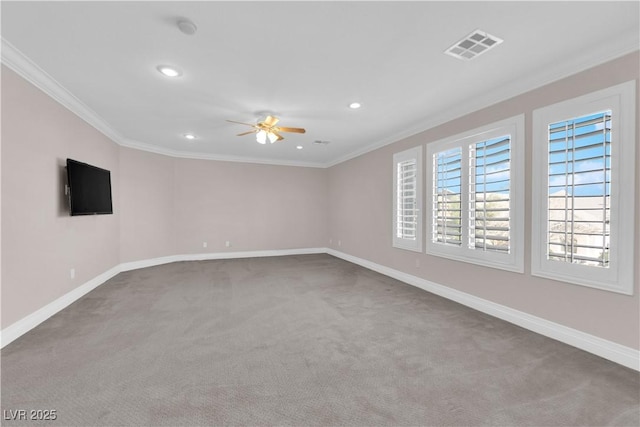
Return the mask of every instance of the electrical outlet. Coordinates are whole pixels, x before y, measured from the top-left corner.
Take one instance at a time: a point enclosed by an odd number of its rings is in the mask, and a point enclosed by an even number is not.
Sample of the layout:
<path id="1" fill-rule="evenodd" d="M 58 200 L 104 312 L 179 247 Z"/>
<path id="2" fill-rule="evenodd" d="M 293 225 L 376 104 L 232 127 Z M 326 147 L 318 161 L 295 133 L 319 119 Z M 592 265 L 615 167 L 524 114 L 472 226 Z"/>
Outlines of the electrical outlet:
<path id="1" fill-rule="evenodd" d="M 420 266 L 420 260 L 418 259 L 416 259 L 415 264 L 416 268 L 419 268 Z"/>
<path id="2" fill-rule="evenodd" d="M 70 271 L 70 277 L 71 279 L 75 279 L 75 273 L 76 275 L 75 268 L 71 268 Z"/>
<path id="3" fill-rule="evenodd" d="M 329 240 L 329 244 L 332 244 L 332 240 L 331 237 Z"/>
<path id="4" fill-rule="evenodd" d="M 208 244 L 206 241 L 204 242 L 203 243 L 203 248 L 207 248 Z"/>
<path id="5" fill-rule="evenodd" d="M 231 243 L 230 241 L 226 241 L 225 244 L 226 247 L 231 247 Z"/>
<path id="6" fill-rule="evenodd" d="M 340 248 L 341 244 L 341 240 L 338 240 L 338 245 Z"/>

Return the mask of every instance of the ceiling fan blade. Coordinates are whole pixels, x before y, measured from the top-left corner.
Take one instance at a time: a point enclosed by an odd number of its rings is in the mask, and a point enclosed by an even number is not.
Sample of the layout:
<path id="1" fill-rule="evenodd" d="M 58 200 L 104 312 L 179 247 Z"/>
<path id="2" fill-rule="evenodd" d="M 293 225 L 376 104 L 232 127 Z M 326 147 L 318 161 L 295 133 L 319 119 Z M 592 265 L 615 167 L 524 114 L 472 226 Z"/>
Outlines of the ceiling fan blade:
<path id="1" fill-rule="evenodd" d="M 262 123 L 263 123 L 268 127 L 272 127 L 276 125 L 279 120 L 277 117 L 268 115 L 265 119 Z"/>
<path id="2" fill-rule="evenodd" d="M 252 124 L 241 122 L 230 120 L 225 120 L 228 122 L 240 124 L 249 126 L 253 127 L 257 127 L 256 126 L 255 124 Z"/>
<path id="3" fill-rule="evenodd" d="M 271 130 L 271 133 L 277 136 L 277 138 L 276 142 L 277 142 L 284 139 L 285 138 L 276 131 L 275 130 Z"/>
<path id="4" fill-rule="evenodd" d="M 277 127 L 276 129 L 277 131 L 286 132 L 300 133 L 304 133 L 307 131 L 303 128 L 299 128 L 285 127 Z"/>
<path id="5" fill-rule="evenodd" d="M 238 134 L 236 135 L 238 136 L 242 136 L 255 133 L 259 131 L 257 130 L 253 130 L 251 131 L 246 132 Z"/>

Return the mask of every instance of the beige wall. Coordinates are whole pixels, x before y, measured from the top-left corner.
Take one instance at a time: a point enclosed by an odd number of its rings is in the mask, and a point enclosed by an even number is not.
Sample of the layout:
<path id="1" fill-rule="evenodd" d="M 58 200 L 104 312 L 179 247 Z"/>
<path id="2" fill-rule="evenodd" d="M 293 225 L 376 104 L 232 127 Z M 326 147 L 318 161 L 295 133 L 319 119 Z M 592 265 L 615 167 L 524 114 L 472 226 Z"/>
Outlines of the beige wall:
<path id="1" fill-rule="evenodd" d="M 126 148 L 120 148 L 120 208 L 120 262 L 128 262 L 179 254 L 324 247 L 328 224 L 326 206 L 328 194 L 327 171 L 322 169 L 174 158 Z M 231 247 L 224 246 L 226 241 L 230 241 Z"/>
<path id="2" fill-rule="evenodd" d="M 327 169 L 287 167 L 173 158 L 120 147 L 11 71 L 2 69 L 2 217 L 2 325 L 3 329 L 119 263 L 170 255 L 207 252 L 324 247 L 330 238 L 335 249 L 460 290 L 636 349 L 640 347 L 638 271 L 633 297 L 532 277 L 529 272 L 530 248 L 526 246 L 524 275 L 512 273 L 391 248 L 392 154 L 520 113 L 526 113 L 527 158 L 526 207 L 531 208 L 531 115 L 533 109 L 638 77 L 638 57 L 636 53 L 530 92 Z M 67 156 L 112 170 L 114 215 L 69 217 L 63 193 L 65 160 Z M 526 234 L 529 241 L 532 215 L 526 214 Z M 76 268 L 76 279 L 69 279 L 70 268 Z M 640 196 L 636 193 L 636 212 L 640 212 Z M 229 249 L 223 245 L 227 240 L 233 244 Z M 636 239 L 636 257 L 640 254 Z"/>
<path id="3" fill-rule="evenodd" d="M 328 194 L 326 169 L 258 165 L 242 163 L 180 159 L 121 147 L 10 70 L 2 67 L 2 213 L 1 326 L 5 328 L 90 280 L 121 263 L 179 254 L 253 250 L 304 248 L 325 246 L 328 224 L 326 207 Z M 65 162 L 68 157 L 111 170 L 114 214 L 70 217 L 64 194 Z M 70 268 L 77 270 L 75 279 L 70 278 Z M 223 245 L 228 239 L 233 244 L 229 249 Z M 201 246 L 204 240 L 209 243 L 208 249 Z"/>
<path id="4" fill-rule="evenodd" d="M 121 147 L 119 151 L 120 159 L 120 233 L 120 262 L 126 262 L 137 261 L 171 255 L 175 255 L 174 236 L 174 217 L 173 213 L 174 189 L 174 163 L 176 159 L 167 156 Z"/>
<path id="5" fill-rule="evenodd" d="M 332 240 L 331 248 L 362 258 L 501 304 L 637 349 L 640 347 L 638 269 L 636 265 L 634 296 L 628 296 L 530 276 L 531 196 L 532 113 L 534 109 L 620 83 L 638 78 L 639 54 L 635 53 L 436 127 L 330 168 L 329 179 L 329 236 Z M 431 142 L 515 115 L 525 113 L 526 129 L 526 219 L 525 274 L 519 274 L 392 248 L 392 153 Z M 640 212 L 639 178 L 636 170 L 636 212 Z M 640 249 L 636 238 L 636 259 L 640 254 Z M 640 230 L 640 224 L 636 214 L 636 230 Z M 640 159 L 640 150 L 635 151 Z"/>
<path id="6" fill-rule="evenodd" d="M 212 252 L 324 247 L 328 224 L 326 207 L 328 191 L 325 169 L 251 164 L 201 160 L 175 159 L 175 210 L 176 252 L 180 254 Z M 209 247 L 204 250 L 202 244 L 205 240 Z M 225 241 L 232 243 L 230 248 L 225 247 Z"/>
<path id="7" fill-rule="evenodd" d="M 11 71 L 3 67 L 2 72 L 2 218 L 2 327 L 7 326 L 111 268 L 119 263 L 119 169 L 118 146 L 65 108 Z M 65 163 L 68 157 L 111 170 L 112 178 L 114 215 L 84 216 L 70 217 L 64 195 Z M 77 270 L 75 279 L 70 278 L 70 268 Z"/>

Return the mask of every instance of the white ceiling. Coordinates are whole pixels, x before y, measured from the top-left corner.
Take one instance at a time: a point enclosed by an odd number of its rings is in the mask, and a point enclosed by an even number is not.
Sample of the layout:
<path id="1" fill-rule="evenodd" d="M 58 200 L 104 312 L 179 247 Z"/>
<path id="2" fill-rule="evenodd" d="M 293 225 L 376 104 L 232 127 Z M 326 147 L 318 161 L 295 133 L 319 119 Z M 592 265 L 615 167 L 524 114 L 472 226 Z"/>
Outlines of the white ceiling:
<path id="1" fill-rule="evenodd" d="M 25 75 L 119 143 L 179 156 L 231 159 L 320 166 L 330 165 L 583 69 L 638 49 L 639 2 L 177 2 L 2 2 L 3 62 Z M 282 143 L 258 145 L 253 136 L 235 137 L 247 129 L 224 120 L 255 122 L 262 111 L 274 112 L 281 120 L 280 125 L 307 128 L 306 135 L 286 134 Z M 442 52 L 477 28 L 505 40 L 501 45 L 471 61 L 460 61 Z M 155 70 L 159 64 L 172 64 L 183 70 L 183 77 L 169 80 Z M 196 22 L 198 32 L 191 37 L 180 32 L 175 24 L 180 17 Z M 347 105 L 354 100 L 362 103 L 362 109 L 352 111 Z M 182 137 L 187 131 L 199 135 L 193 143 Z M 313 145 L 314 140 L 330 140 L 329 145 Z"/>

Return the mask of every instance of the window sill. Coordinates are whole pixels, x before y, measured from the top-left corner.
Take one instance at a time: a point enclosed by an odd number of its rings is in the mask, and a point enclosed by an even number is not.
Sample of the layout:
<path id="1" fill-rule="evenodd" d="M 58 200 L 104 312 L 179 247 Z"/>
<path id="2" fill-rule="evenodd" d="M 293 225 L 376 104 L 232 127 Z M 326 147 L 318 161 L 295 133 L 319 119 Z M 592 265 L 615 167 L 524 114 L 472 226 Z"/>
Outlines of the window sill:
<path id="1" fill-rule="evenodd" d="M 419 253 L 422 253 L 422 248 L 420 247 L 415 247 L 407 245 L 402 245 L 401 243 L 397 243 L 395 241 L 392 245 L 393 248 L 406 250 Z"/>
<path id="2" fill-rule="evenodd" d="M 516 273 L 524 274 L 524 263 L 509 263 L 469 257 L 436 251 L 428 248 L 426 254 L 448 259 L 482 266 L 497 269 L 508 271 Z"/>
<path id="3" fill-rule="evenodd" d="M 633 288 L 633 282 L 626 288 L 616 284 L 611 283 L 611 284 L 585 278 L 562 274 L 554 272 L 550 272 L 545 270 L 532 269 L 531 275 L 537 277 L 559 281 L 574 285 L 602 290 L 630 296 L 634 295 Z"/>

